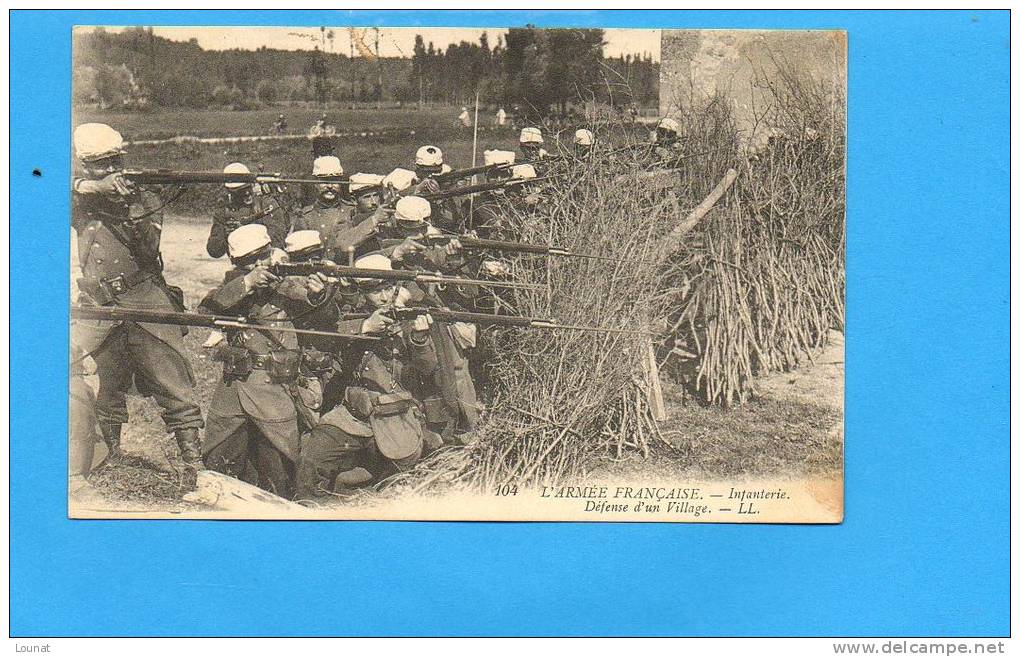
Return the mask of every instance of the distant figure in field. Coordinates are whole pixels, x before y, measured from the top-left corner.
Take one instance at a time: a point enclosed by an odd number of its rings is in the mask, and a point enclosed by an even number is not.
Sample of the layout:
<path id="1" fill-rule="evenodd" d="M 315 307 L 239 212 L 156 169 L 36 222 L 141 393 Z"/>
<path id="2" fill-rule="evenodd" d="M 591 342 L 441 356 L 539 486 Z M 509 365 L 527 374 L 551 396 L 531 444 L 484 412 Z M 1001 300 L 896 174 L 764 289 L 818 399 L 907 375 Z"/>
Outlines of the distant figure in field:
<path id="1" fill-rule="evenodd" d="M 308 134 L 312 147 L 313 157 L 318 157 L 329 156 L 334 154 L 335 147 L 336 127 L 327 123 L 327 116 L 324 112 L 315 124 L 310 129 Z"/>
<path id="2" fill-rule="evenodd" d="M 495 123 L 498 126 L 502 126 L 506 125 L 507 118 L 507 114 L 504 108 L 500 106 L 496 114 Z"/>
<path id="3" fill-rule="evenodd" d="M 459 114 L 458 119 L 462 127 L 472 127 L 471 119 L 467 107 L 462 107 L 461 113 Z"/>
<path id="4" fill-rule="evenodd" d="M 278 118 L 274 124 L 274 130 L 276 134 L 280 135 L 285 134 L 288 126 L 286 118 L 284 114 L 279 114 Z"/>

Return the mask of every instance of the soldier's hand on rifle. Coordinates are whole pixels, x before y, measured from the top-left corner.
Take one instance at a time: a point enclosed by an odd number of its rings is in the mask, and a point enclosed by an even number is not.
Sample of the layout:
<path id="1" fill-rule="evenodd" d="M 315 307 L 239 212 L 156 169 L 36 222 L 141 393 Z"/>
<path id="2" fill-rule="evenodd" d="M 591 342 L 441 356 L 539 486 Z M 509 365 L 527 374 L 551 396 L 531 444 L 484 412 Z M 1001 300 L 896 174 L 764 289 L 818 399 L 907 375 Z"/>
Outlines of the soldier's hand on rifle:
<path id="1" fill-rule="evenodd" d="M 321 301 L 325 297 L 330 280 L 326 275 L 316 272 L 307 277 L 306 282 L 306 289 L 308 290 L 309 298 L 312 302 Z"/>
<path id="2" fill-rule="evenodd" d="M 415 194 L 419 196 L 438 193 L 440 189 L 438 182 L 431 178 L 426 178 L 415 187 Z"/>
<path id="3" fill-rule="evenodd" d="M 481 263 L 479 270 L 483 275 L 498 277 L 508 276 L 510 273 L 508 265 L 504 262 L 493 260 L 486 260 Z"/>
<path id="4" fill-rule="evenodd" d="M 245 288 L 249 291 L 269 288 L 279 283 L 282 279 L 274 274 L 264 265 L 258 265 L 251 271 L 244 275 Z"/>
<path id="5" fill-rule="evenodd" d="M 134 185 L 120 173 L 111 173 L 103 178 L 94 182 L 96 191 L 103 194 L 111 195 L 130 196 L 134 191 Z"/>
<path id="6" fill-rule="evenodd" d="M 426 313 L 427 314 L 418 315 L 413 322 L 412 329 L 415 331 L 428 331 L 434 321 L 430 314 Z"/>
<path id="7" fill-rule="evenodd" d="M 454 256 L 461 252 L 463 248 L 461 242 L 456 238 L 452 238 L 445 247 L 446 254 L 450 256 Z"/>
<path id="8" fill-rule="evenodd" d="M 91 355 L 85 355 L 80 362 L 81 369 L 83 376 L 90 376 L 96 374 L 97 370 L 97 363 Z"/>
<path id="9" fill-rule="evenodd" d="M 424 246 L 410 238 L 406 238 L 402 243 L 395 247 L 392 255 L 391 260 L 399 262 L 405 260 L 408 256 L 412 256 L 425 250 Z"/>
<path id="10" fill-rule="evenodd" d="M 394 324 L 395 320 L 386 313 L 386 309 L 381 308 L 376 310 L 367 318 L 362 322 L 361 331 L 365 334 L 376 334 L 388 332 L 390 326 Z"/>

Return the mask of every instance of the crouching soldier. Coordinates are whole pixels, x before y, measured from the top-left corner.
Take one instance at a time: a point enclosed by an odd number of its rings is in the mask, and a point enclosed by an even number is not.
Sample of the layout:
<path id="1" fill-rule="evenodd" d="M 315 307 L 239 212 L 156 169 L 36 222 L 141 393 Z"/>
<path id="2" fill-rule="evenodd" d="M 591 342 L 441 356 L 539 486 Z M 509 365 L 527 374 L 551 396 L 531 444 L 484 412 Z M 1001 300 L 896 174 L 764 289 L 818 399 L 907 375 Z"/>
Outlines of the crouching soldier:
<path id="1" fill-rule="evenodd" d="M 298 391 L 301 355 L 294 333 L 274 331 L 272 327 L 293 328 L 292 318 L 314 307 L 312 302 L 323 293 L 324 284 L 316 275 L 306 278 L 279 278 L 268 269 L 279 252 L 274 252 L 265 226 L 253 224 L 237 229 L 228 236 L 228 253 L 235 268 L 227 273 L 223 284 L 209 292 L 199 307 L 204 312 L 248 317 L 254 323 L 266 324 L 266 329 L 236 329 L 227 331 L 227 342 L 219 348 L 216 358 L 223 362 L 223 378 L 214 393 L 207 415 L 206 439 L 202 449 L 206 465 L 211 469 L 246 480 L 281 496 L 290 497 L 293 492 L 294 468 L 299 454 Z"/>
<path id="2" fill-rule="evenodd" d="M 400 289 L 391 281 L 375 279 L 354 279 L 361 293 L 361 301 L 351 310 L 368 312 L 367 318 L 340 320 L 338 331 L 350 335 L 377 335 L 387 339 L 368 343 L 368 348 L 347 352 L 350 375 L 342 404 L 322 416 L 318 425 L 303 437 L 298 470 L 297 499 L 314 499 L 332 491 L 342 492 L 389 474 L 413 467 L 425 453 L 442 445 L 441 437 L 427 428 L 423 409 L 410 391 L 435 374 L 438 362 L 430 331 L 430 318 L 425 316 L 399 322 L 387 314 L 398 302 Z M 391 269 L 390 259 L 378 253 L 358 258 L 355 267 L 371 269 Z"/>

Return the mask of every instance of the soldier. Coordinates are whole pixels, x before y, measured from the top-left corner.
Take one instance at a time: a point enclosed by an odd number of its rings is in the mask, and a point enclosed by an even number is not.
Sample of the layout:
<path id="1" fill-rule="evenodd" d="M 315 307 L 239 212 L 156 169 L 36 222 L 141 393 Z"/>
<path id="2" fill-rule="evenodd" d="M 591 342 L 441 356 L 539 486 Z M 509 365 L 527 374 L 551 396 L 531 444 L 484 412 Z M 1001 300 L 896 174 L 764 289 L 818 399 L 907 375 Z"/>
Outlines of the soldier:
<path id="1" fill-rule="evenodd" d="M 500 127 L 506 125 L 507 118 L 507 114 L 503 106 L 500 106 L 496 114 L 495 121 L 495 125 Z"/>
<path id="2" fill-rule="evenodd" d="M 96 431 L 95 393 L 84 377 L 96 374 L 96 362 L 72 337 L 71 348 L 71 364 L 69 380 L 69 406 L 68 411 L 69 433 L 68 464 L 68 490 L 70 498 L 77 504 L 88 504 L 102 501 L 102 497 L 87 479 L 93 467 L 97 440 Z"/>
<path id="3" fill-rule="evenodd" d="M 281 135 L 285 134 L 288 126 L 287 121 L 284 114 L 280 113 L 278 116 L 277 120 L 274 125 L 274 130 L 276 134 Z"/>
<path id="4" fill-rule="evenodd" d="M 680 127 L 678 122 L 671 118 L 667 117 L 661 119 L 657 125 L 655 134 L 654 147 L 652 152 L 653 164 L 658 164 L 668 168 L 674 165 L 682 153 L 682 147 L 679 140 L 679 133 Z"/>
<path id="5" fill-rule="evenodd" d="M 157 196 L 145 190 L 136 188 L 123 178 L 123 141 L 120 134 L 105 124 L 90 123 L 79 126 L 74 133 L 75 150 L 85 176 L 73 180 L 72 223 L 78 237 L 79 263 L 83 272 L 77 287 L 85 293 L 79 302 L 148 310 L 183 311 L 183 291 L 168 286 L 163 277 L 160 244 L 162 214 Z M 90 332 L 87 343 L 99 345 L 92 353 L 100 379 L 95 411 L 102 435 L 113 458 L 120 456 L 122 424 L 128 420 L 126 395 L 133 385 L 144 395 L 153 397 L 162 409 L 162 417 L 168 429 L 174 433 L 185 464 L 194 469 L 202 468 L 199 433 L 204 424 L 194 396 L 195 379 L 184 352 L 182 327 L 132 322 L 81 322 L 80 330 Z"/>
<path id="6" fill-rule="evenodd" d="M 380 207 L 382 200 L 382 188 L 384 176 L 378 174 L 362 173 L 355 173 L 350 176 L 350 184 L 349 189 L 356 205 L 356 210 L 353 217 L 353 223 L 357 226 L 363 221 L 373 216 Z"/>
<path id="7" fill-rule="evenodd" d="M 541 160 L 547 157 L 548 153 L 543 147 L 544 139 L 540 129 L 536 127 L 526 127 L 521 130 L 519 138 L 519 145 L 520 159 L 526 162 L 533 162 Z"/>
<path id="8" fill-rule="evenodd" d="M 225 192 L 222 203 L 213 213 L 213 221 L 206 247 L 209 255 L 214 258 L 219 258 L 227 253 L 227 235 L 240 226 L 255 223 L 266 226 L 274 246 L 281 249 L 284 245 L 284 241 L 291 228 L 289 216 L 284 208 L 270 195 L 257 190 L 255 183 L 229 182 L 224 184 Z M 224 167 L 224 173 L 251 173 L 244 164 L 236 162 Z"/>
<path id="9" fill-rule="evenodd" d="M 344 394 L 344 402 L 322 416 L 318 425 L 303 437 L 298 472 L 297 499 L 316 499 L 328 491 L 342 492 L 393 472 L 410 469 L 426 451 L 442 446 L 442 437 L 426 428 L 425 410 L 412 393 L 435 376 L 439 361 L 431 337 L 431 318 L 423 315 L 409 321 L 395 322 L 386 312 L 401 305 L 401 289 L 391 281 L 376 279 L 354 279 L 361 293 L 359 303 L 350 310 L 370 312 L 367 318 L 343 320 L 339 324 L 339 332 L 353 335 L 374 335 L 387 338 L 356 352 L 350 352 L 353 376 Z M 391 259 L 379 254 L 371 254 L 358 259 L 354 266 L 371 269 L 392 269 Z"/>
<path id="10" fill-rule="evenodd" d="M 309 130 L 308 137 L 311 143 L 313 157 L 333 156 L 336 144 L 336 131 L 335 126 L 327 123 L 327 116 L 324 112 L 315 124 Z"/>
<path id="11" fill-rule="evenodd" d="M 594 134 L 590 130 L 584 129 L 577 129 L 575 133 L 573 142 L 575 151 L 575 156 L 580 159 L 585 160 L 589 158 L 593 150 L 595 142 Z"/>
<path id="12" fill-rule="evenodd" d="M 203 312 L 249 317 L 255 323 L 266 324 L 266 329 L 228 329 L 227 344 L 220 347 L 215 358 L 223 362 L 223 378 L 214 392 L 208 412 L 208 424 L 203 451 L 207 465 L 212 469 L 235 477 L 252 479 L 251 470 L 256 473 L 256 484 L 278 495 L 290 497 L 293 491 L 293 473 L 300 447 L 298 421 L 300 397 L 297 387 L 300 383 L 300 353 L 295 334 L 273 330 L 273 326 L 293 328 L 293 318 L 314 309 L 325 293 L 326 283 L 320 276 L 280 278 L 271 273 L 269 266 L 279 255 L 274 251 L 266 228 L 258 223 L 237 228 L 228 237 L 228 253 L 234 268 L 226 274 L 222 284 L 208 293 L 200 305 Z"/>
<path id="13" fill-rule="evenodd" d="M 458 117 L 458 120 L 461 126 L 467 128 L 471 128 L 471 119 L 467 107 L 462 107 L 461 112 Z"/>
<path id="14" fill-rule="evenodd" d="M 457 183 L 442 186 L 432 177 L 453 171 L 443 160 L 443 153 L 438 147 L 429 145 L 418 149 L 415 158 L 415 172 L 417 179 L 422 182 L 416 187 L 416 194 L 430 194 L 454 187 Z M 451 198 L 434 203 L 432 209 L 432 220 L 434 224 L 444 230 L 455 231 L 459 229 L 463 221 L 462 210 L 456 198 Z"/>
<path id="15" fill-rule="evenodd" d="M 304 209 L 294 222 L 293 230 L 314 230 L 318 232 L 328 257 L 343 261 L 349 248 L 353 246 L 351 232 L 354 227 L 353 218 L 355 207 L 345 189 L 347 185 L 343 183 L 316 184 L 317 193 L 312 204 Z M 330 155 L 316 158 L 313 165 L 312 177 L 339 177 L 343 175 L 343 169 L 338 158 Z"/>

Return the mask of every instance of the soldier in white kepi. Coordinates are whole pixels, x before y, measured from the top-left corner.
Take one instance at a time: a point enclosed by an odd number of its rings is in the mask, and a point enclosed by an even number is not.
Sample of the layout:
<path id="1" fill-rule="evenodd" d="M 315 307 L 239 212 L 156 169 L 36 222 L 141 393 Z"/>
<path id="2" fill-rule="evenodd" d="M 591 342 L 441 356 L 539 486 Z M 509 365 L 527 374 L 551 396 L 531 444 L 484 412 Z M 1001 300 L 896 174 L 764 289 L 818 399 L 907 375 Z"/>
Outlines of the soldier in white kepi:
<path id="1" fill-rule="evenodd" d="M 316 307 L 313 301 L 322 297 L 326 282 L 317 274 L 307 277 L 278 277 L 268 269 L 274 258 L 272 245 L 265 226 L 251 224 L 237 229 L 228 236 L 228 253 L 234 268 L 226 274 L 223 283 L 208 293 L 200 305 L 203 312 L 249 317 L 254 323 L 266 325 L 264 329 L 227 329 L 227 343 L 218 350 L 216 359 L 223 362 L 223 378 L 214 393 L 208 410 L 206 439 L 203 448 L 205 460 L 211 469 L 246 480 L 287 498 L 293 494 L 294 469 L 299 453 L 298 404 L 302 401 L 297 389 L 300 376 L 301 353 L 294 333 L 272 330 L 277 327 L 294 329 L 293 318 L 312 312 Z"/>
<path id="2" fill-rule="evenodd" d="M 418 149 L 415 156 L 415 172 L 417 179 L 421 181 L 414 190 L 416 195 L 428 195 L 457 186 L 458 182 L 442 184 L 434 177 L 447 173 L 453 169 L 443 161 L 443 152 L 437 146 L 427 145 Z M 459 199 L 452 198 L 433 202 L 432 213 L 432 220 L 435 225 L 445 230 L 457 230 L 461 224 L 462 209 L 459 205 Z"/>
<path id="3" fill-rule="evenodd" d="M 353 224 L 354 205 L 347 192 L 348 182 L 325 182 L 314 185 L 316 192 L 314 200 L 294 221 L 293 230 L 314 230 L 318 232 L 328 254 L 342 256 L 348 245 L 345 240 Z M 344 171 L 338 158 L 332 155 L 319 157 L 314 160 L 312 174 L 313 178 L 334 179 L 341 179 Z"/>
<path id="4" fill-rule="evenodd" d="M 521 130 L 519 138 L 519 151 L 521 155 L 521 159 L 525 161 L 536 161 L 544 158 L 548 156 L 548 152 L 543 148 L 544 143 L 544 139 L 540 129 L 536 127 L 526 127 Z"/>
<path id="5" fill-rule="evenodd" d="M 580 158 L 584 158 L 591 154 L 595 143 L 595 138 L 593 132 L 587 129 L 579 129 L 575 131 L 573 143 L 574 143 L 575 154 Z"/>
<path id="6" fill-rule="evenodd" d="M 674 119 L 666 117 L 660 120 L 656 127 L 653 154 L 653 164 L 669 167 L 675 164 L 682 155 L 682 146 L 680 140 L 680 124 Z"/>
<path id="7" fill-rule="evenodd" d="M 256 184 L 252 182 L 226 182 L 224 185 L 225 193 L 221 203 L 213 213 L 213 221 L 206 247 L 210 257 L 219 258 L 227 253 L 227 235 L 238 227 L 252 223 L 257 223 L 266 226 L 274 246 L 282 247 L 286 236 L 290 230 L 290 218 L 282 206 L 271 196 L 267 194 L 257 193 Z M 224 174 L 250 174 L 249 168 L 241 162 L 234 162 L 224 168 Z"/>
<path id="8" fill-rule="evenodd" d="M 168 285 L 162 275 L 163 263 L 160 248 L 162 205 L 154 194 L 132 186 L 122 177 L 124 149 L 122 136 L 106 124 L 91 123 L 77 126 L 73 138 L 76 154 L 84 175 L 73 180 L 72 223 L 78 238 L 79 262 L 82 274 L 77 284 L 84 297 L 78 303 L 162 311 L 184 311 L 182 290 Z M 202 469 L 199 431 L 204 425 L 195 397 L 195 380 L 184 350 L 182 327 L 134 322 L 78 321 L 77 329 L 80 347 L 95 360 L 100 381 L 95 409 L 102 436 L 113 458 L 120 456 L 122 425 L 129 420 L 125 395 L 133 388 L 157 401 L 167 428 L 175 434 L 183 462 L 192 469 Z"/>
<path id="9" fill-rule="evenodd" d="M 374 335 L 388 339 L 366 343 L 365 349 L 350 353 L 353 379 L 344 391 L 344 402 L 322 416 L 318 425 L 303 436 L 297 473 L 297 499 L 328 498 L 331 492 L 344 492 L 396 471 L 406 470 L 414 466 L 423 454 L 442 445 L 442 437 L 427 428 L 424 405 L 410 392 L 429 384 L 439 366 L 435 347 L 430 334 L 432 323 L 430 317 L 423 315 L 412 320 L 396 321 L 386 313 L 400 304 L 400 290 L 392 281 L 369 278 L 354 278 L 361 291 L 360 304 L 352 310 L 367 313 L 368 318 L 341 320 L 337 330 L 348 335 Z M 358 259 L 354 266 L 363 269 L 391 270 L 391 260 L 382 254 L 369 254 Z"/>

